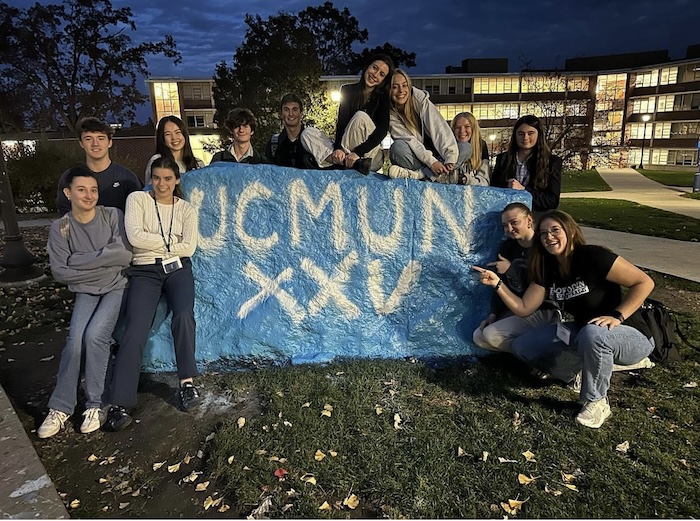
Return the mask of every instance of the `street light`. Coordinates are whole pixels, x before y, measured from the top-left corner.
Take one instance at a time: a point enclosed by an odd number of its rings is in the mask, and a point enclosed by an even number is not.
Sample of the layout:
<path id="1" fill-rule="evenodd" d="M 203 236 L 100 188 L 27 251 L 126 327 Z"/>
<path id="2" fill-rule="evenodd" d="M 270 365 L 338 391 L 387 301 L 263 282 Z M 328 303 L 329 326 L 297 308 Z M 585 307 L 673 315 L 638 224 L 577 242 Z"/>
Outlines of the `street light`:
<path id="1" fill-rule="evenodd" d="M 646 114 L 642 116 L 642 119 L 644 123 L 642 141 L 641 151 L 640 158 L 640 162 L 638 168 L 639 169 L 643 169 L 643 159 L 644 147 L 646 132 L 646 127 L 647 123 L 651 118 L 650 114 Z"/>

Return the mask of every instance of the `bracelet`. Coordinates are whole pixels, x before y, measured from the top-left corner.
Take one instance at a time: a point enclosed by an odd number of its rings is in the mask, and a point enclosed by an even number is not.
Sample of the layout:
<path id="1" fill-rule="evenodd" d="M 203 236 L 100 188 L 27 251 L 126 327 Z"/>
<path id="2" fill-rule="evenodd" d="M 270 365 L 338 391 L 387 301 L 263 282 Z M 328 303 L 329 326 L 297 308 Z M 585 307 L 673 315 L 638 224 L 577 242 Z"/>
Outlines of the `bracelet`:
<path id="1" fill-rule="evenodd" d="M 624 316 L 621 312 L 617 310 L 613 310 L 610 314 L 612 317 L 620 321 L 620 323 L 623 323 L 625 321 L 625 317 Z"/>
<path id="2" fill-rule="evenodd" d="M 501 287 L 503 280 L 499 278 L 499 280 L 495 287 L 494 288 L 495 291 L 499 291 L 497 290 Z"/>

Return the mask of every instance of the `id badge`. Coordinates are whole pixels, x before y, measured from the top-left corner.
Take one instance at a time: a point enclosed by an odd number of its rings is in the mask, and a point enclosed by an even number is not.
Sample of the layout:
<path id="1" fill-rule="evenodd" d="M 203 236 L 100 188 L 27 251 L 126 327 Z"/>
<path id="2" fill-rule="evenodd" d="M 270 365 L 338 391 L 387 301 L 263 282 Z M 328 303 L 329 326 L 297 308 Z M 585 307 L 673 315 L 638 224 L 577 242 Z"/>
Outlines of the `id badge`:
<path id="1" fill-rule="evenodd" d="M 170 258 L 162 260 L 162 266 L 165 273 L 169 274 L 176 271 L 182 267 L 182 262 L 178 256 L 175 256 Z"/>
<path id="2" fill-rule="evenodd" d="M 570 343 L 571 335 L 571 331 L 565 326 L 561 323 L 557 323 L 556 336 L 560 340 L 568 346 Z"/>

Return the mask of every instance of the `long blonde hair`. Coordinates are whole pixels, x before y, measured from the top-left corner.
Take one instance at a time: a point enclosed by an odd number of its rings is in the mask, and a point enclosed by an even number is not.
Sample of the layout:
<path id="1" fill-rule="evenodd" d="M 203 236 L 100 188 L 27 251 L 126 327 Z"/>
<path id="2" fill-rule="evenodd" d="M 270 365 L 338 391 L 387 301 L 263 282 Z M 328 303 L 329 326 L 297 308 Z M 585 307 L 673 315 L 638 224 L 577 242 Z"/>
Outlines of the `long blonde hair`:
<path id="1" fill-rule="evenodd" d="M 421 128 L 418 115 L 413 104 L 412 85 L 411 79 L 405 71 L 397 68 L 392 76 L 390 87 L 393 82 L 393 77 L 399 74 L 405 78 L 408 88 L 408 95 L 406 103 L 403 106 L 403 111 L 398 108 L 392 100 L 391 103 L 391 108 L 408 129 L 412 131 L 419 136 L 421 132 Z"/>
<path id="2" fill-rule="evenodd" d="M 471 126 L 472 132 L 472 136 L 470 142 L 472 146 L 472 152 L 469 161 L 471 171 L 477 170 L 481 167 L 482 161 L 482 155 L 481 134 L 479 124 L 471 112 L 463 112 L 458 114 L 452 119 L 451 126 L 453 133 L 455 133 L 456 122 L 460 118 L 465 118 Z"/>

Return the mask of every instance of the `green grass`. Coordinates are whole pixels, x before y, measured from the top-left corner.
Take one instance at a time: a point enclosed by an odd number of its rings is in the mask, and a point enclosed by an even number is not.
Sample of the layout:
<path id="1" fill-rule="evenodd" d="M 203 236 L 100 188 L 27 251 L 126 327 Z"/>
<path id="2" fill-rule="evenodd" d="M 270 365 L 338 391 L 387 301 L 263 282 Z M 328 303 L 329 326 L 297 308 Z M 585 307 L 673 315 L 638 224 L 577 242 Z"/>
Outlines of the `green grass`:
<path id="1" fill-rule="evenodd" d="M 667 171 L 642 169 L 637 172 L 654 181 L 668 186 L 693 187 L 694 172 L 680 171 Z"/>
<path id="2" fill-rule="evenodd" d="M 508 355 L 491 355 L 471 366 L 456 364 L 437 369 L 421 362 L 380 360 L 344 361 L 328 365 L 269 368 L 229 375 L 227 384 L 234 393 L 253 392 L 263 396 L 264 412 L 239 428 L 234 419 L 222 427 L 212 441 L 209 472 L 234 508 L 245 516 L 269 497 L 269 518 L 305 518 L 500 518 L 506 514 L 500 504 L 510 499 L 526 500 L 518 518 L 595 518 L 694 517 L 699 512 L 700 462 L 700 388 L 683 388 L 683 384 L 698 380 L 699 354 L 685 350 L 683 362 L 614 377 L 610 396 L 614 414 L 601 430 L 582 429 L 573 422 L 578 409 L 573 392 L 563 387 L 535 380 Z M 680 323 L 696 344 L 700 341 L 700 320 L 682 314 Z M 341 504 L 351 493 L 359 497 L 360 505 L 354 512 Z M 573 474 L 576 491 L 565 488 L 561 473 Z M 527 486 L 518 483 L 519 473 L 538 478 Z M 627 440 L 631 446 L 627 453 L 616 451 L 616 446 Z M 273 473 L 280 467 L 289 472 L 281 482 Z M 320 414 L 326 404 L 334 407 L 329 418 Z M 537 461 L 527 462 L 522 452 L 533 452 Z M 314 475 L 316 485 L 301 480 L 307 473 Z M 319 462 L 314 456 L 320 449 L 326 456 Z M 332 507 L 329 511 L 318 510 L 325 501 Z M 395 429 L 396 414 L 402 421 Z M 515 461 L 500 463 L 499 458 Z"/>
<path id="3" fill-rule="evenodd" d="M 683 197 L 696 200 L 700 200 L 700 192 L 695 192 L 691 193 L 687 193 L 682 195 L 682 197 Z"/>
<path id="4" fill-rule="evenodd" d="M 611 189 L 600 176 L 595 169 L 582 171 L 576 170 L 563 171 L 562 176 L 562 192 L 566 193 L 573 192 L 606 191 L 610 191 Z"/>
<path id="5" fill-rule="evenodd" d="M 622 200 L 608 199 L 562 198 L 560 202 L 559 209 L 571 214 L 580 225 L 630 233 L 688 241 L 693 239 L 700 240 L 700 220 Z"/>

